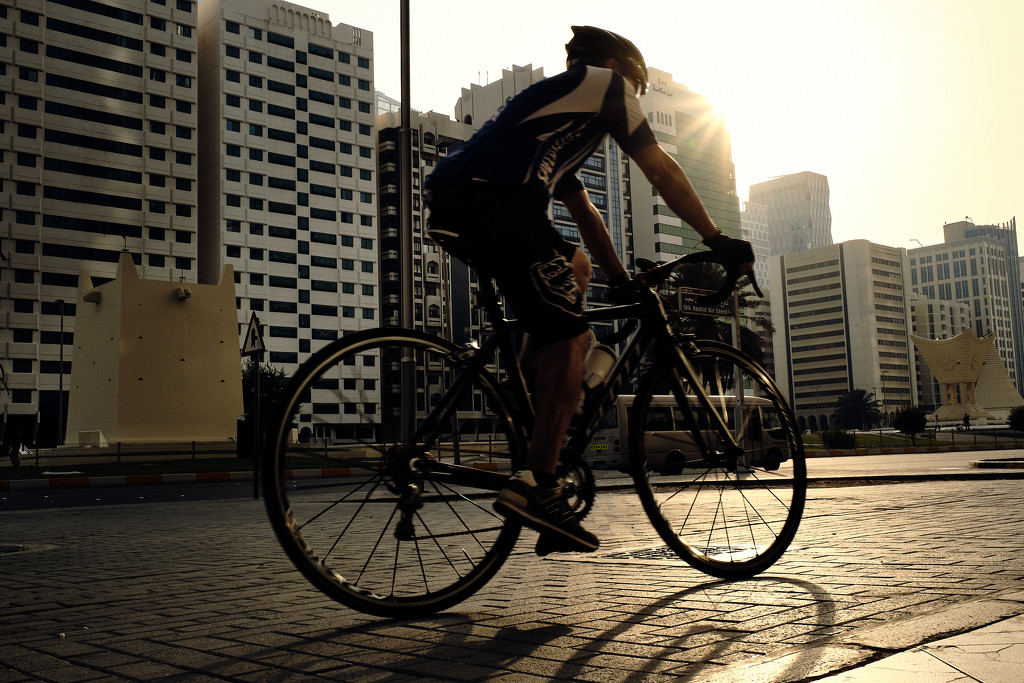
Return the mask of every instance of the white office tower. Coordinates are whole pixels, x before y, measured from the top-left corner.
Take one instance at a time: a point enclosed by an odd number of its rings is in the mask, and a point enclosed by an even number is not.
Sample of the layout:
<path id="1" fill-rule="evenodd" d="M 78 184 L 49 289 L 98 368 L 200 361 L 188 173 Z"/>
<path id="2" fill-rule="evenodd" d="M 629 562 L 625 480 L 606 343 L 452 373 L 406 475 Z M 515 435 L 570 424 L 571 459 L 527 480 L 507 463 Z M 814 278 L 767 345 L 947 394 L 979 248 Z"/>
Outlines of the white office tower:
<path id="1" fill-rule="evenodd" d="M 932 300 L 964 302 L 970 306 L 974 331 L 980 337 L 994 332 L 996 336 L 994 345 L 1005 365 L 1014 384 L 1020 388 L 1020 352 L 1024 350 L 1023 336 L 1018 330 L 1022 315 L 1019 282 L 1015 220 L 1003 226 L 976 226 L 970 219 L 944 225 L 944 243 L 908 250 L 911 287 L 915 291 Z"/>
<path id="2" fill-rule="evenodd" d="M 751 243 L 755 258 L 754 274 L 762 290 L 768 288 L 769 284 L 768 276 L 769 272 L 768 261 L 770 254 L 770 245 L 768 239 L 768 224 L 767 209 L 764 205 L 748 201 L 742 203 L 741 218 L 741 238 Z"/>
<path id="3" fill-rule="evenodd" d="M 772 299 L 776 331 L 774 339 L 776 379 L 788 395 L 802 428 L 827 429 L 838 395 L 858 388 L 873 393 L 889 416 L 898 408 L 917 403 L 916 375 L 908 333 L 910 329 L 909 288 L 903 278 L 905 251 L 860 240 L 855 240 L 771 258 Z"/>
<path id="4" fill-rule="evenodd" d="M 683 168 L 714 222 L 729 236 L 739 238 L 741 233 L 739 204 L 735 184 L 735 168 L 732 160 L 730 136 L 723 123 L 705 97 L 674 81 L 671 74 L 654 68 L 649 68 L 649 90 L 641 98 L 641 103 L 659 143 Z M 696 232 L 673 213 L 644 176 L 636 164 L 630 162 L 630 194 L 635 256 L 666 261 L 697 249 L 700 239 Z"/>
<path id="5" fill-rule="evenodd" d="M 239 333 L 254 312 L 264 325 L 269 364 L 289 372 L 317 348 L 347 332 L 378 325 L 378 251 L 372 33 L 344 24 L 332 24 L 327 14 L 285 2 L 254 2 L 250 0 L 204 0 L 200 6 L 201 106 L 204 112 L 200 140 L 204 160 L 200 172 L 200 279 L 215 280 L 225 262 L 235 266 Z M 339 406 L 324 388 L 302 405 L 299 434 L 334 438 L 340 412 L 374 409 L 375 393 L 370 390 L 363 405 Z"/>
<path id="6" fill-rule="evenodd" d="M 0 366 L 7 386 L 0 386 L 0 432 L 21 432 L 26 442 L 50 445 L 56 442 L 58 415 L 67 415 L 60 385 L 67 390 L 79 274 L 84 268 L 97 285 L 114 278 L 120 253 L 130 251 L 141 278 L 166 280 L 195 278 L 197 240 L 197 3 L 187 0 L 116 2 L 21 2 L 0 6 L 0 231 Z"/>
<path id="7" fill-rule="evenodd" d="M 752 185 L 749 189 L 749 201 L 767 206 L 768 214 L 768 234 L 772 255 L 783 255 L 832 244 L 828 181 L 825 176 L 810 171 L 777 177 L 765 182 Z"/>

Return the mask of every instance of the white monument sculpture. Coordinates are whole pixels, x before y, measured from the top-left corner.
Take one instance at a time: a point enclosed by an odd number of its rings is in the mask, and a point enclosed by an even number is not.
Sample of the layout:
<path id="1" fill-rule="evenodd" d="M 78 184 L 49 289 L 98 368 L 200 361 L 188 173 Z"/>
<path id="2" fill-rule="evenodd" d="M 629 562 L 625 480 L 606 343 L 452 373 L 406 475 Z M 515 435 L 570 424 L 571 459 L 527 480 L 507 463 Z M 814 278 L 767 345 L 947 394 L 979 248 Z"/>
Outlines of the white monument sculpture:
<path id="1" fill-rule="evenodd" d="M 973 420 L 1003 420 L 1012 408 L 1024 404 L 1024 400 L 1014 386 L 994 344 L 995 334 L 991 333 L 982 338 L 978 337 L 972 329 L 966 329 L 958 335 L 945 339 L 932 340 L 910 335 L 913 343 L 939 383 L 942 403 L 928 419 L 940 421 L 961 421 L 966 414 Z"/>

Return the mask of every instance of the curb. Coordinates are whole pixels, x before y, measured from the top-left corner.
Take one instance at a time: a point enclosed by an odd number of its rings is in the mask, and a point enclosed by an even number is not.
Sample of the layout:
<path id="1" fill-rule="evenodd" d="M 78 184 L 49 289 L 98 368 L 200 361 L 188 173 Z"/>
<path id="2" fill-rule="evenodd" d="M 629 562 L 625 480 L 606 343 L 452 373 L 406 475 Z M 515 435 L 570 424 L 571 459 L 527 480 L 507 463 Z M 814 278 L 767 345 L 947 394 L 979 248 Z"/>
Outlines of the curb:
<path id="1" fill-rule="evenodd" d="M 175 484 L 219 483 L 252 481 L 254 476 L 252 471 L 234 472 L 188 473 L 164 474 L 144 474 L 88 477 L 84 476 L 60 476 L 42 479 L 30 479 L 0 480 L 0 491 L 55 490 Z M 285 470 L 285 477 L 289 479 L 343 478 L 352 475 L 351 468 L 321 468 L 323 469 Z M 478 469 L 493 471 L 497 470 L 497 463 L 480 462 L 472 465 Z"/>
<path id="2" fill-rule="evenodd" d="M 982 452 L 1004 450 L 1017 450 L 1024 449 L 1024 443 L 1015 442 L 1011 444 L 989 444 L 974 446 L 948 445 L 940 446 L 874 447 L 861 447 L 850 449 L 805 449 L 805 458 L 864 456 L 873 455 L 910 454 L 958 452 Z"/>

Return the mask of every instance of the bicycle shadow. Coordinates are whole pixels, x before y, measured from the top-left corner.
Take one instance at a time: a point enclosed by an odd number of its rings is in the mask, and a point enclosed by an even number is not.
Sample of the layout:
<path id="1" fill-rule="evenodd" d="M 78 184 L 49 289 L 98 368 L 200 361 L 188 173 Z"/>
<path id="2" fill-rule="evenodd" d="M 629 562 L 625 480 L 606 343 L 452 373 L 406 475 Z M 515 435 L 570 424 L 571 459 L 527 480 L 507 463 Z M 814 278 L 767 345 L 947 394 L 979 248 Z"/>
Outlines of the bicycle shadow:
<path id="1" fill-rule="evenodd" d="M 689 645 L 687 641 L 704 635 L 709 631 L 704 622 L 697 622 L 686 627 L 678 636 L 651 646 L 660 649 L 667 655 L 694 649 L 700 650 L 700 662 L 688 664 L 685 659 L 662 660 L 656 656 L 647 658 L 648 664 L 626 676 L 623 680 L 638 681 L 654 674 L 671 675 L 675 680 L 684 681 L 705 677 L 710 674 L 706 662 L 730 653 L 732 640 L 724 639 L 714 642 Z M 716 580 L 692 587 L 661 599 L 636 612 L 638 616 L 654 617 L 689 597 L 718 589 L 733 588 L 754 583 L 766 583 L 787 584 L 806 590 L 812 597 L 811 604 L 815 606 L 817 629 L 826 629 L 835 625 L 836 602 L 828 592 L 816 584 L 805 580 L 785 577 L 763 576 L 741 581 Z M 565 662 L 554 678 L 566 679 L 574 677 L 584 669 L 588 668 L 588 663 L 604 655 L 599 649 L 584 657 L 574 657 L 571 661 Z M 594 640 L 602 642 L 614 642 L 617 638 L 626 634 L 634 625 L 632 619 L 610 628 Z M 806 652 L 790 660 L 786 667 L 778 671 L 776 680 L 787 680 L 786 672 L 792 670 L 805 670 L 805 659 L 816 656 L 814 652 Z M 664 666 L 664 661 L 677 662 L 677 666 Z"/>
<path id="2" fill-rule="evenodd" d="M 810 594 L 813 612 L 801 620 L 815 622 L 815 630 L 820 631 L 835 625 L 836 603 L 828 592 L 816 584 L 800 579 L 767 576 L 741 581 L 717 580 L 691 587 L 655 601 L 637 610 L 628 618 L 598 634 L 581 635 L 575 626 L 563 623 L 539 623 L 536 614 L 523 613 L 523 623 L 489 629 L 479 623 L 479 614 L 444 612 L 427 620 L 390 620 L 366 625 L 358 630 L 363 634 L 378 632 L 383 636 L 397 628 L 433 628 L 445 633 L 436 644 L 409 657 L 405 663 L 392 661 L 392 671 L 417 675 L 437 675 L 438 671 L 427 671 L 420 668 L 421 659 L 449 661 L 453 667 L 449 674 L 465 680 L 480 680 L 491 675 L 509 673 L 530 674 L 556 680 L 573 680 L 600 670 L 613 671 L 617 680 L 642 681 L 653 675 L 671 676 L 680 682 L 709 676 L 708 662 L 736 651 L 734 639 L 724 638 L 717 641 L 704 642 L 711 629 L 705 619 L 682 627 L 678 635 L 636 646 L 643 656 L 629 655 L 629 631 L 647 619 L 662 618 L 672 611 L 673 605 L 707 592 L 731 588 L 748 591 L 751 584 L 770 583 L 794 586 Z M 787 659 L 784 667 L 778 671 L 779 680 L 787 680 L 786 671 L 808 669 L 815 652 L 807 651 Z M 639 664 L 638 669 L 627 671 L 603 659 L 624 654 Z M 699 662 L 689 662 L 679 654 L 699 650 Z M 792 606 L 779 606 L 780 612 Z M 620 647 L 608 647 L 617 642 Z"/>
<path id="3" fill-rule="evenodd" d="M 607 673 L 618 681 L 642 681 L 659 674 L 682 682 L 707 677 L 719 665 L 706 663 L 736 652 L 735 637 L 708 642 L 706 637 L 720 627 L 702 619 L 681 627 L 676 635 L 668 624 L 661 630 L 657 642 L 643 642 L 629 631 L 649 620 L 668 617 L 675 611 L 692 609 L 692 604 L 672 607 L 694 596 L 732 589 L 746 592 L 765 590 L 751 584 L 791 585 L 810 594 L 813 613 L 802 618 L 802 622 L 812 621 L 819 631 L 835 625 L 835 602 L 829 593 L 816 584 L 800 579 L 768 576 L 742 581 L 711 581 L 671 594 L 623 615 L 622 621 L 596 634 L 589 630 L 584 635 L 577 624 L 540 621 L 546 617 L 534 608 L 502 617 L 499 612 L 445 612 L 426 619 L 372 619 L 290 640 L 282 638 L 264 652 L 249 653 L 254 659 L 280 659 L 287 663 L 278 673 L 263 671 L 264 680 L 288 680 L 292 675 L 313 674 L 329 660 L 355 668 L 346 671 L 354 675 L 371 671 L 391 675 L 435 678 L 445 680 L 483 680 L 502 675 L 531 675 L 553 680 L 570 680 Z M 786 673 L 792 670 L 809 670 L 815 653 L 807 650 L 787 659 L 785 667 L 777 672 L 777 680 L 788 680 Z M 638 665 L 634 670 L 623 669 L 623 661 L 607 659 L 621 656 Z M 205 670 L 214 672 L 228 666 L 228 662 L 209 663 Z M 706 597 L 712 602 L 728 602 L 728 595 Z M 565 620 L 565 614 L 559 617 L 555 605 L 546 615 Z M 488 619 L 506 624 L 489 626 Z M 779 605 L 780 613 L 793 605 Z"/>

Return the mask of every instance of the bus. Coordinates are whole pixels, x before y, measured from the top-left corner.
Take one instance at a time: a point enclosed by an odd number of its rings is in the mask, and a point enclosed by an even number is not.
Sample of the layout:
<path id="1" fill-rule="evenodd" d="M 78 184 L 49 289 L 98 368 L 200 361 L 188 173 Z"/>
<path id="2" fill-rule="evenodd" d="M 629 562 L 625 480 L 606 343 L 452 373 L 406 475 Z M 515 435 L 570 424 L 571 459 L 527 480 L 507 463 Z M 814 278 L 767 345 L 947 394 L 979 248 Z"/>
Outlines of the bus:
<path id="1" fill-rule="evenodd" d="M 647 419 L 644 445 L 649 469 L 660 474 L 679 474 L 686 468 L 706 467 L 685 420 L 672 395 L 657 395 L 652 398 Z M 781 418 L 772 402 L 762 397 L 743 396 L 745 438 L 742 444 L 749 459 L 746 464 L 770 470 L 777 470 L 781 464 L 789 459 L 788 445 Z M 628 426 L 635 395 L 620 395 L 612 409 L 605 415 L 590 444 L 585 456 L 586 461 L 595 469 L 617 469 L 626 472 L 629 468 Z M 696 397 L 690 395 L 689 402 L 706 440 L 712 448 L 718 439 L 717 432 L 710 429 L 708 415 L 698 404 Z M 711 395 L 711 402 L 716 405 L 724 405 L 727 409 L 729 427 L 734 429 L 736 399 L 734 395 Z"/>

